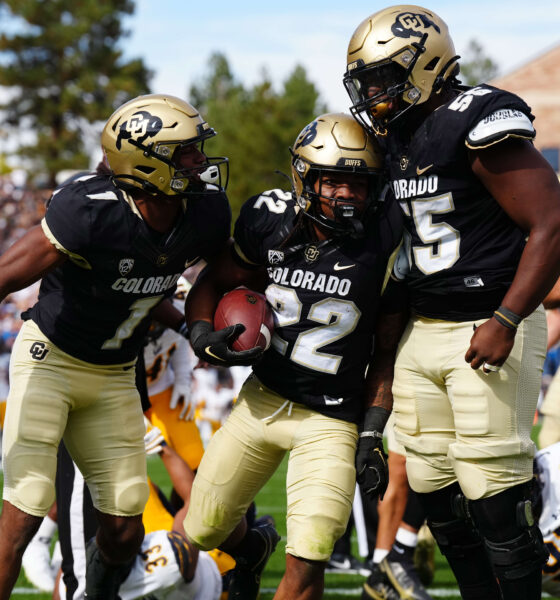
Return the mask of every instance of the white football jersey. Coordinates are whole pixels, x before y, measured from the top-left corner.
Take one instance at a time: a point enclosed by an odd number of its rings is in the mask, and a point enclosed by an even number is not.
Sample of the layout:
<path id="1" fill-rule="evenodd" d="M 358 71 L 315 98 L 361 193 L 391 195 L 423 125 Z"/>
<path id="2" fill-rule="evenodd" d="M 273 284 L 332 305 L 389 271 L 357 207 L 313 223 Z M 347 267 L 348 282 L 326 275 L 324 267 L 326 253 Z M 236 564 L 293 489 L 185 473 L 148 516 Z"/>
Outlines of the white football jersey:
<path id="1" fill-rule="evenodd" d="M 160 600 L 219 600 L 222 590 L 222 579 L 216 563 L 206 552 L 199 552 L 197 568 L 193 580 L 188 583 L 184 581 L 177 559 L 166 531 L 160 530 L 146 535 L 131 571 L 119 590 L 119 597 L 123 600 L 134 600 L 148 596 Z M 60 578 L 59 588 L 60 598 L 66 598 L 66 592 L 63 579 Z"/>
<path id="2" fill-rule="evenodd" d="M 543 506 L 539 524 L 546 546 L 550 554 L 549 559 L 543 570 L 543 590 L 554 596 L 560 595 L 560 441 L 539 451 L 536 455 L 536 460 L 539 478 L 542 485 L 541 489 Z"/>

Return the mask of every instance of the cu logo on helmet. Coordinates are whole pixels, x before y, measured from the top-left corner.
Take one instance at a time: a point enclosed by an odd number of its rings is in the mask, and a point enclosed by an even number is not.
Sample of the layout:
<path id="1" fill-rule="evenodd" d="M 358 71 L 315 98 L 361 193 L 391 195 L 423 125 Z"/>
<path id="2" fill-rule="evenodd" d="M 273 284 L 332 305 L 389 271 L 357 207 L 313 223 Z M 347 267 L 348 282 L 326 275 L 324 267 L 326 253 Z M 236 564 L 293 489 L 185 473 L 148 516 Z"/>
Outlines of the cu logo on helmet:
<path id="1" fill-rule="evenodd" d="M 133 139 L 142 144 L 147 138 L 155 136 L 162 128 L 163 124 L 161 118 L 146 111 L 138 111 L 132 115 L 130 119 L 122 123 L 120 127 L 116 143 L 117 150 L 121 150 L 121 145 L 123 140 Z"/>
<path id="2" fill-rule="evenodd" d="M 49 351 L 49 349 L 44 342 L 34 341 L 30 348 L 30 354 L 33 359 L 37 361 L 41 361 L 45 358 Z"/>
<path id="3" fill-rule="evenodd" d="M 317 134 L 317 121 L 314 121 L 305 128 L 301 133 L 295 145 L 295 149 L 310 144 L 315 138 Z"/>
<path id="4" fill-rule="evenodd" d="M 429 28 L 433 27 L 437 33 L 440 33 L 440 29 L 438 25 L 424 14 L 406 12 L 408 13 L 401 13 L 397 16 L 394 24 L 392 25 L 391 30 L 396 37 L 408 38 L 412 36 L 417 37 L 421 37 Z"/>

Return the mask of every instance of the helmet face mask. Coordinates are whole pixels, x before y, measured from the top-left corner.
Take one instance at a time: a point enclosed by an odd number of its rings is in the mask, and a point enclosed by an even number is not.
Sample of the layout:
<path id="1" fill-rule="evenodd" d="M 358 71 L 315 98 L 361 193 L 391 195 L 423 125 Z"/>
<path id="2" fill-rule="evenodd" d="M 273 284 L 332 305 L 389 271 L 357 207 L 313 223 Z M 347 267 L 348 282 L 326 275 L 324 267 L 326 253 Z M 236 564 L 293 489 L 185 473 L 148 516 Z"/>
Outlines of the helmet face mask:
<path id="1" fill-rule="evenodd" d="M 229 172 L 227 159 L 223 157 L 206 157 L 203 150 L 203 143 L 217 133 L 204 121 L 196 109 L 187 102 L 172 96 L 153 94 L 136 98 L 118 108 L 109 119 L 102 133 L 102 145 L 106 159 L 115 179 L 124 188 L 139 188 L 152 195 L 179 196 L 195 193 L 214 193 L 226 188 Z M 199 157 L 198 163 L 187 168 L 181 158 L 182 150 L 196 147 Z"/>
<path id="2" fill-rule="evenodd" d="M 356 235 L 362 233 L 364 224 L 376 210 L 382 184 L 381 172 L 383 164 L 382 154 L 374 143 L 368 139 L 364 130 L 350 115 L 340 113 L 322 115 L 303 129 L 296 139 L 292 151 L 292 178 L 294 194 L 300 207 L 306 216 L 324 228 L 334 233 Z M 340 185 L 354 190 L 349 195 L 335 192 Z"/>
<path id="3" fill-rule="evenodd" d="M 344 76 L 344 83 L 352 102 L 351 113 L 367 130 L 376 135 L 387 135 L 387 127 L 399 119 L 414 106 L 426 102 L 432 95 L 440 92 L 445 81 L 458 73 L 458 58 L 446 24 L 433 12 L 418 6 L 408 5 L 397 5 L 382 10 L 365 19 L 354 32 L 348 47 L 347 70 Z"/>
<path id="4" fill-rule="evenodd" d="M 386 127 L 404 113 L 408 109 L 415 105 L 421 96 L 408 79 L 408 71 L 395 62 L 387 61 L 380 63 L 356 68 L 344 77 L 344 84 L 352 101 L 351 111 L 355 118 L 367 129 L 378 135 L 386 135 Z M 407 105 L 402 101 L 405 93 L 410 101 Z"/>
<path id="5" fill-rule="evenodd" d="M 223 157 L 211 157 L 206 155 L 204 150 L 205 140 L 199 144 L 195 143 L 178 143 L 172 153 L 171 166 L 174 170 L 169 186 L 178 193 L 186 192 L 190 194 L 197 193 L 209 193 L 226 189 L 229 178 L 229 161 Z M 187 160 L 180 158 L 186 154 L 198 156 L 203 158 L 203 162 L 195 159 Z M 185 162 L 194 164 L 185 164 Z"/>

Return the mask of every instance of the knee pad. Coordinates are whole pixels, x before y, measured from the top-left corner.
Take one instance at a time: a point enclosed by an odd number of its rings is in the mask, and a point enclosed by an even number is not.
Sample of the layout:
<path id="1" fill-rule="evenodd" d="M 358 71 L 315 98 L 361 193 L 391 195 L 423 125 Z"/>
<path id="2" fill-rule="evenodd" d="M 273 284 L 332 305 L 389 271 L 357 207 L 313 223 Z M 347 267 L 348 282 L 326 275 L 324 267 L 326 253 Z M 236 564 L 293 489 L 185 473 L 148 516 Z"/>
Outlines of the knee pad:
<path id="1" fill-rule="evenodd" d="M 314 516 L 314 519 L 308 519 L 289 531 L 286 549 L 286 552 L 296 557 L 312 561 L 327 561 L 332 554 L 335 543 L 341 538 L 345 531 L 345 524 L 342 524 L 338 521 L 327 516 L 322 517 Z"/>
<path id="2" fill-rule="evenodd" d="M 440 549 L 441 553 L 449 559 L 459 559 L 467 557 L 471 553 L 478 549 L 483 550 L 483 540 L 465 519 L 455 519 L 455 520 L 446 522 L 436 522 L 428 520 L 429 527 Z"/>
<path id="3" fill-rule="evenodd" d="M 486 539 L 485 544 L 492 565 L 499 579 L 510 580 L 521 579 L 535 571 L 540 571 L 547 562 L 549 555 L 543 541 L 542 535 L 537 525 L 531 525 L 522 534 L 513 539 L 497 543 L 492 542 Z"/>
<path id="4" fill-rule="evenodd" d="M 507 489 L 493 496 L 477 500 L 468 501 L 468 509 L 475 526 L 482 536 L 493 543 L 498 543 L 517 538 L 525 529 L 534 523 L 531 501 L 531 481 Z"/>
<path id="5" fill-rule="evenodd" d="M 494 496 L 469 503 L 474 523 L 484 541 L 491 562 L 498 578 L 506 580 L 520 579 L 535 571 L 539 571 L 548 559 L 548 553 L 540 531 L 534 519 L 531 500 L 531 481 L 508 489 Z"/>

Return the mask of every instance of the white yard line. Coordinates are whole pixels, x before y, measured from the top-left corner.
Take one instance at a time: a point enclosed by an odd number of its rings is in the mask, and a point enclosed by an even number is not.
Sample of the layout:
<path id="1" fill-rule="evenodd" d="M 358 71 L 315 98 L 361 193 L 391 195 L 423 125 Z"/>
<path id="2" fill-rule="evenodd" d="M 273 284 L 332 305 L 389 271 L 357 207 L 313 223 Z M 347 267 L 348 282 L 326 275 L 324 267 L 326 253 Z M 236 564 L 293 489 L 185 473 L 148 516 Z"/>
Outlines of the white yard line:
<path id="1" fill-rule="evenodd" d="M 356 597 L 360 596 L 362 591 L 360 587 L 356 586 L 351 588 L 325 588 L 324 595 L 326 597 L 333 595 Z M 433 597 L 451 597 L 460 599 L 461 597 L 459 593 L 447 588 L 427 588 L 428 593 Z M 276 590 L 272 588 L 263 588 L 260 593 L 274 593 Z M 551 596 L 543 592 L 542 598 L 551 598 Z"/>

